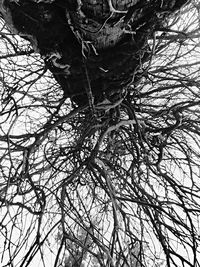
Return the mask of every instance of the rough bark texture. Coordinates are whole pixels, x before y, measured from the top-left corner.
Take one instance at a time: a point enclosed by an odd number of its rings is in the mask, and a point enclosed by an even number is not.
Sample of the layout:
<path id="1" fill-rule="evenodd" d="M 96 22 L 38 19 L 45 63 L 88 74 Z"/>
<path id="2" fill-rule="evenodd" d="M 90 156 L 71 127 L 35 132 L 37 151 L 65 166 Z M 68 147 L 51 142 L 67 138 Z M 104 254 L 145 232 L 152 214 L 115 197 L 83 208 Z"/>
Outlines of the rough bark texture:
<path id="1" fill-rule="evenodd" d="M 137 81 L 140 77 L 139 73 L 143 63 L 149 60 L 151 53 L 147 41 L 171 13 L 179 9 L 188 0 L 86 0 L 18 0 L 4 0 L 1 4 L 0 9 L 5 19 L 13 31 L 18 34 L 31 41 L 33 46 L 43 57 L 47 66 L 53 74 L 55 78 L 62 88 L 66 97 L 73 99 L 78 105 L 82 105 L 88 101 L 100 102 L 106 99 L 112 102 L 127 94 L 131 90 L 128 85 Z"/>

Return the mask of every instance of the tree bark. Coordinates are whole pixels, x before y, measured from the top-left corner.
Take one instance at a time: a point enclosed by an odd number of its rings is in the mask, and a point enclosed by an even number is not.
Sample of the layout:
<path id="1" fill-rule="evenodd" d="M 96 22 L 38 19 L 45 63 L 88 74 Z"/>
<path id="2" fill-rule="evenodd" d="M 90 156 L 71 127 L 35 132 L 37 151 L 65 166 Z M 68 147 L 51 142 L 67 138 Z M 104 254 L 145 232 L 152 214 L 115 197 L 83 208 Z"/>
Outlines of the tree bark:
<path id="1" fill-rule="evenodd" d="M 151 52 L 148 44 L 148 40 L 160 26 L 163 26 L 165 21 L 171 13 L 179 9 L 182 5 L 186 4 L 187 0 L 85 0 L 31 0 L 3 0 L 0 6 L 1 13 L 13 32 L 20 35 L 31 42 L 35 50 L 40 53 L 44 60 L 46 65 L 52 73 L 64 92 L 64 97 L 69 97 L 80 106 L 89 102 L 93 104 L 107 99 L 112 102 L 116 101 L 121 97 L 126 97 L 134 89 L 128 85 L 136 83 L 141 75 L 143 64 L 151 58 Z"/>

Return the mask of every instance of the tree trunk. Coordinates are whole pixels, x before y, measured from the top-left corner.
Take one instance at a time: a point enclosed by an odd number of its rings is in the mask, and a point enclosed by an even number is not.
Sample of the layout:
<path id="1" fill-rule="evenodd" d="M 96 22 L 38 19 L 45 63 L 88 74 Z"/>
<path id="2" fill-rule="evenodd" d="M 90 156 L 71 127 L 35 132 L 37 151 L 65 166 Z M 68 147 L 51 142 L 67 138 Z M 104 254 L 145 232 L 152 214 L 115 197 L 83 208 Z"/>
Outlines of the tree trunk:
<path id="1" fill-rule="evenodd" d="M 64 92 L 65 97 L 69 97 L 79 105 L 83 105 L 89 100 L 90 104 L 99 103 L 106 99 L 111 102 L 115 102 L 121 97 L 125 97 L 132 93 L 133 88 L 128 85 L 135 83 L 140 78 L 143 64 L 151 58 L 151 52 L 147 41 L 159 27 L 164 26 L 164 22 L 170 14 L 178 9 L 188 1 L 184 0 L 81 0 L 4 0 L 0 5 L 0 10 L 6 21 L 12 30 L 26 39 L 30 40 L 35 50 L 39 52 L 44 59 L 47 66 L 52 73 Z"/>

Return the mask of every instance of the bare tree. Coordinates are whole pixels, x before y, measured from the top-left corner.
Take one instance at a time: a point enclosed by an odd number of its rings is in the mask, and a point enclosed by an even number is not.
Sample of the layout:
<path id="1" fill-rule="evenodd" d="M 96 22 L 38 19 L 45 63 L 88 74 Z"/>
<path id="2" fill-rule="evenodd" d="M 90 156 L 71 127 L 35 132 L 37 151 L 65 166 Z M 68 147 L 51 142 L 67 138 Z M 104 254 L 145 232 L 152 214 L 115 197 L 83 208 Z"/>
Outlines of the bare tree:
<path id="1" fill-rule="evenodd" d="M 186 1 L 76 1 L 36 1 L 6 0 L 1 2 L 1 52 L 0 56 L 1 62 L 0 158 L 1 248 L 1 262 L 3 266 L 123 266 L 200 266 L 199 255 L 199 188 L 200 152 L 199 145 L 200 133 L 199 62 L 199 5 L 197 1 L 193 1 L 184 6 Z"/>

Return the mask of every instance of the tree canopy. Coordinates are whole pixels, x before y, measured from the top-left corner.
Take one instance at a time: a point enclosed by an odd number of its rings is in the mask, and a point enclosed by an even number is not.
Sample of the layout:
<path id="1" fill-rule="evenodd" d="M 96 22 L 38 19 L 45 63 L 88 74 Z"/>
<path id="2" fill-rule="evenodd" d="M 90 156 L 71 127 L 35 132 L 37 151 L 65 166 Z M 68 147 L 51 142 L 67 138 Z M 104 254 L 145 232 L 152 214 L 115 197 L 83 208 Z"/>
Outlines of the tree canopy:
<path id="1" fill-rule="evenodd" d="M 50 0 L 42 1 L 3 0 L 0 6 L 1 15 L 0 26 L 0 85 L 0 200 L 1 214 L 0 218 L 1 262 L 2 266 L 61 266 L 65 267 L 92 266 L 127 266 L 135 267 L 164 266 L 171 267 L 200 266 L 199 236 L 200 188 L 199 176 L 200 170 L 200 95 L 199 66 L 200 62 L 199 37 L 199 14 L 200 6 L 198 1 L 162 1 L 154 0 L 132 1 L 72 1 Z"/>

